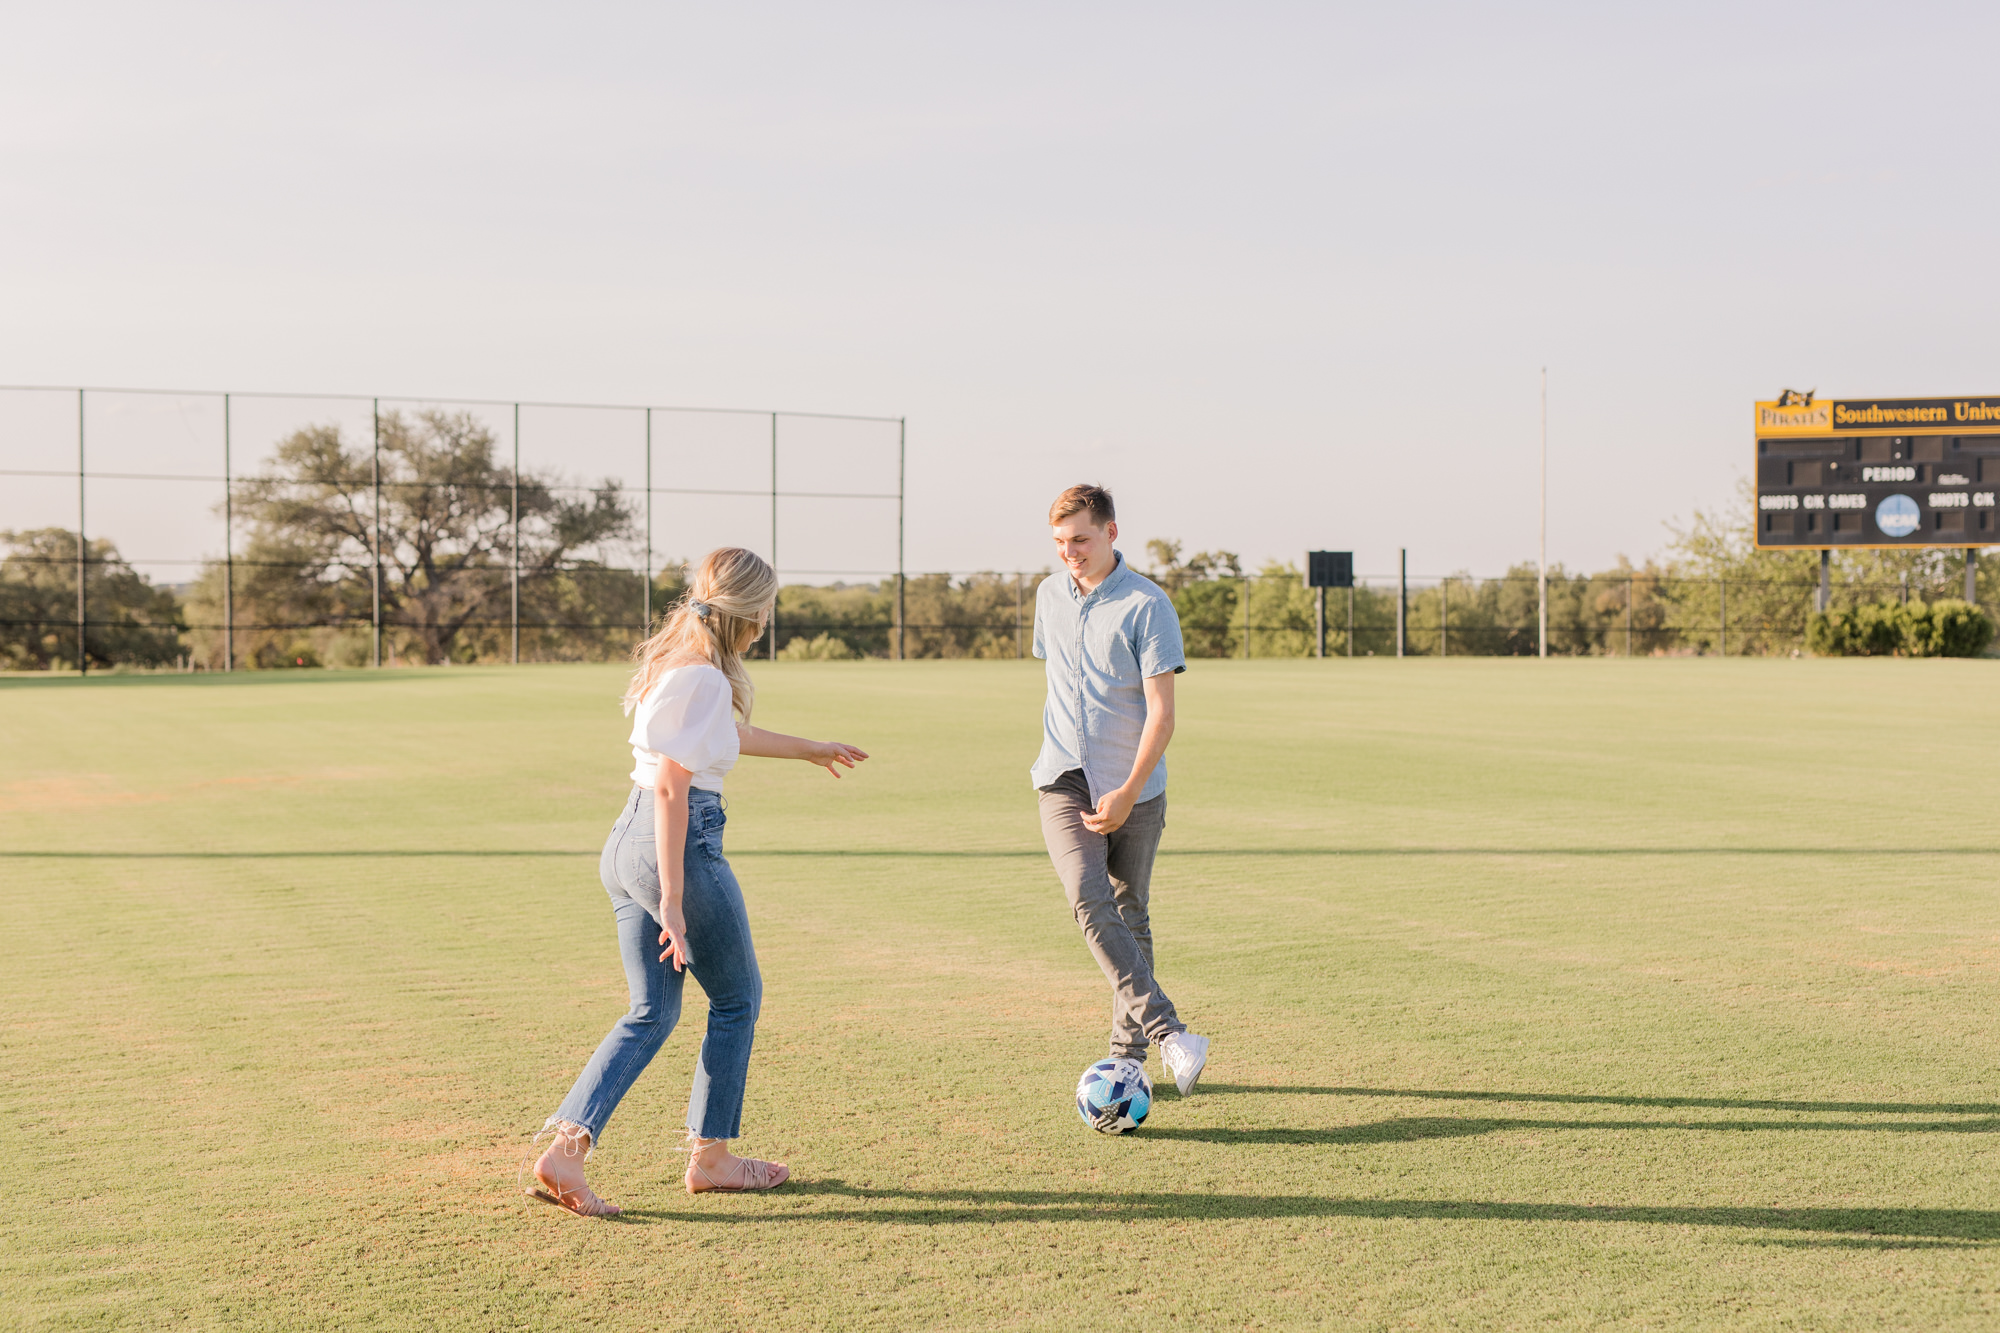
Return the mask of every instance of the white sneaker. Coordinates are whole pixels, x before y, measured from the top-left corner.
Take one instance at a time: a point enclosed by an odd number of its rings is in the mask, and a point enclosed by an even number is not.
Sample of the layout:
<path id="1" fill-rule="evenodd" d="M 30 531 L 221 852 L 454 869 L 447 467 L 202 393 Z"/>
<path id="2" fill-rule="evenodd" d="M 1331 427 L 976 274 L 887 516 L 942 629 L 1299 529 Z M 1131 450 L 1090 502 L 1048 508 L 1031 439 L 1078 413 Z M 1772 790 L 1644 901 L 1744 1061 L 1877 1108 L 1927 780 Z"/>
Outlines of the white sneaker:
<path id="1" fill-rule="evenodd" d="M 1177 1088 L 1181 1095 L 1186 1096 L 1192 1093 L 1205 1066 L 1210 1044 L 1209 1039 L 1186 1030 L 1170 1034 L 1161 1041 L 1160 1046 L 1163 1062 L 1174 1076 Z"/>

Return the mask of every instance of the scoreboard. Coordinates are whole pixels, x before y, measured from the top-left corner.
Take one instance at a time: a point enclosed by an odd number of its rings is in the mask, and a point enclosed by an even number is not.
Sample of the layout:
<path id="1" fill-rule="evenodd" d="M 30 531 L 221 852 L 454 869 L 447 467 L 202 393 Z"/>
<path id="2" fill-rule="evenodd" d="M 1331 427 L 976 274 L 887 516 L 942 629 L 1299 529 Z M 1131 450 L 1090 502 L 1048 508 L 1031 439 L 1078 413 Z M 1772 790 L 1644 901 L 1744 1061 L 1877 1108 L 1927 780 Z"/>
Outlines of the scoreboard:
<path id="1" fill-rule="evenodd" d="M 1777 401 L 1756 403 L 1757 544 L 1761 548 L 1879 548 L 1913 546 L 1973 547 L 2000 544 L 2000 520 L 1996 520 L 1996 492 L 2000 492 L 2000 396 L 1919 399 L 1813 400 L 1811 395 L 1787 394 Z"/>
<path id="2" fill-rule="evenodd" d="M 1312 551 L 1308 553 L 1308 586 L 1318 588 L 1330 587 L 1339 588 L 1352 588 L 1354 584 L 1352 552 Z"/>

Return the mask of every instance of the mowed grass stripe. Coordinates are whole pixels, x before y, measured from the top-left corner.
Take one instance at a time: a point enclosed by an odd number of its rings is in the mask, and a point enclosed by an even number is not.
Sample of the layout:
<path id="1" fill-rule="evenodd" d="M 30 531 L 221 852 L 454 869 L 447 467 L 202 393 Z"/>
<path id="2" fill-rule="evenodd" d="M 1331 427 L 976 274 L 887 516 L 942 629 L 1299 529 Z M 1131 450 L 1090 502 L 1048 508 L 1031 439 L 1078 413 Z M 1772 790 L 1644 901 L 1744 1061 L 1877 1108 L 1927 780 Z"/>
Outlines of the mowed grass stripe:
<path id="1" fill-rule="evenodd" d="M 789 1156 L 801 1182 L 769 1198 L 688 1199 L 674 1148 L 703 1011 L 695 988 L 677 1035 L 617 1116 L 592 1167 L 631 1220 L 591 1226 L 522 1205 L 512 1183 L 519 1151 L 624 1001 L 593 855 L 625 789 L 616 668 L 0 683 L 0 922 L 18 946 L 0 984 L 6 1150 L 38 1165 L 0 1229 L 0 1283 L 26 1326 L 538 1327 L 587 1318 L 615 1327 L 1043 1327 L 1090 1317 L 1243 1324 L 1840 1327 L 1989 1325 L 1994 1317 L 1995 969 L 1993 699 L 1984 662 L 1199 663 L 1183 680 L 1167 845 L 1155 885 L 1162 972 L 1185 1013 L 1219 1041 L 1203 1094 L 1162 1100 L 1139 1136 L 1108 1141 L 1075 1123 L 1068 1088 L 1101 1046 L 1108 1002 L 1042 858 L 1026 778 L 1041 702 L 1033 663 L 802 664 L 760 668 L 760 722 L 861 742 L 878 757 L 840 784 L 804 767 L 746 764 L 731 783 L 729 844 L 750 899 L 768 986 L 747 1122 L 751 1150 Z M 1950 699 L 1951 726 L 1914 726 L 1880 708 L 1885 696 Z"/>

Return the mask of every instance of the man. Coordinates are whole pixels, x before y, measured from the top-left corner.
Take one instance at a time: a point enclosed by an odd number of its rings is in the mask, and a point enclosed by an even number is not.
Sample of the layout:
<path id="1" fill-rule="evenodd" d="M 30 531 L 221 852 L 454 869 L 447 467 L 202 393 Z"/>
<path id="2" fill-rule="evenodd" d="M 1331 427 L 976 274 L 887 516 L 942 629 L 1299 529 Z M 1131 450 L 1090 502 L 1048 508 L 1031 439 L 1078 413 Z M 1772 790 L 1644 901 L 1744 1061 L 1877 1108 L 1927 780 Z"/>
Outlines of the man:
<path id="1" fill-rule="evenodd" d="M 1110 1055 L 1144 1062 L 1149 1044 L 1156 1042 L 1182 1096 L 1192 1093 L 1206 1061 L 1209 1040 L 1188 1031 L 1156 980 L 1148 908 L 1150 877 L 1166 811 L 1164 753 L 1174 730 L 1174 676 L 1186 668 L 1180 629 L 1172 603 L 1159 587 L 1131 569 L 1114 546 L 1118 533 L 1112 496 L 1100 487 L 1079 484 L 1060 494 L 1048 516 L 1064 572 L 1043 580 L 1036 594 L 1034 654 L 1048 663 L 1043 747 L 1032 771 L 1046 844 L 1079 925 L 1114 994 Z"/>

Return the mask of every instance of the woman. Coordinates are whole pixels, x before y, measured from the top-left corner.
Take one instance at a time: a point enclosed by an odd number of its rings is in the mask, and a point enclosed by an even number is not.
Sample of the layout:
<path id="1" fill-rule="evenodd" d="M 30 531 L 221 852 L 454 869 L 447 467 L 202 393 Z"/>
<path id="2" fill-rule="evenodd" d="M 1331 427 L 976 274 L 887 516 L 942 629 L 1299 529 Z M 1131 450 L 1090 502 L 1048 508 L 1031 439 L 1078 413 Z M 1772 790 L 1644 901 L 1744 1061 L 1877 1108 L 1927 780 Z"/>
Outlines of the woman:
<path id="1" fill-rule="evenodd" d="M 731 1155 L 727 1142 L 737 1134 L 762 986 L 740 888 L 722 853 L 723 779 L 740 755 L 804 759 L 825 767 L 835 777 L 868 756 L 853 746 L 776 734 L 749 725 L 755 692 L 742 655 L 762 633 L 777 594 L 777 575 L 760 557 L 742 548 L 723 548 L 706 555 L 693 575 L 688 595 L 635 653 L 637 666 L 622 702 L 633 723 L 634 788 L 603 847 L 600 875 L 611 898 L 632 1006 L 605 1038 L 544 1130 L 554 1140 L 534 1163 L 531 1196 L 589 1218 L 618 1214 L 585 1184 L 584 1163 L 618 1103 L 671 1032 L 679 1015 L 685 968 L 709 996 L 709 1016 L 686 1119 L 691 1155 L 684 1182 L 689 1192 L 769 1190 L 789 1179 L 787 1166 Z"/>

